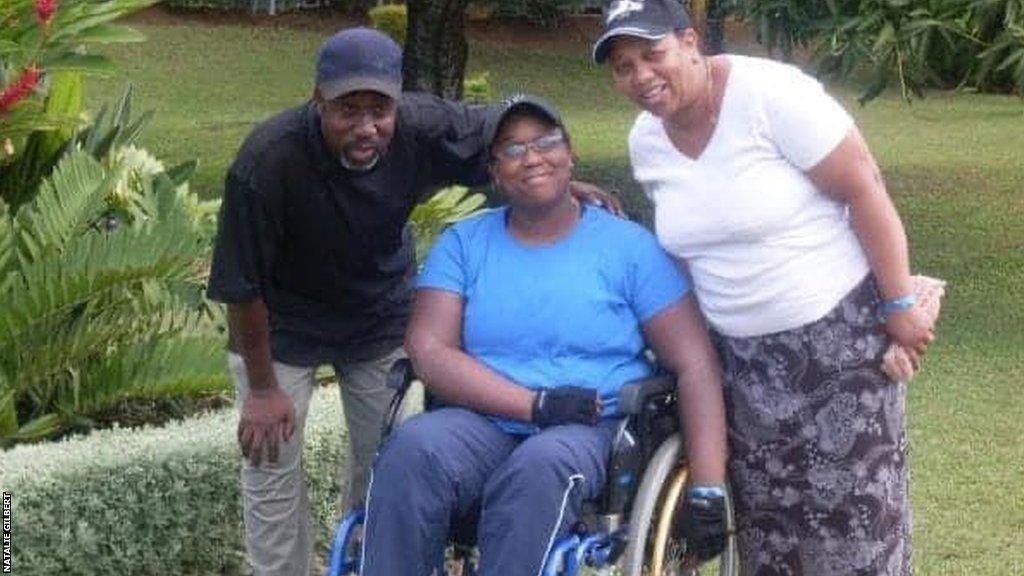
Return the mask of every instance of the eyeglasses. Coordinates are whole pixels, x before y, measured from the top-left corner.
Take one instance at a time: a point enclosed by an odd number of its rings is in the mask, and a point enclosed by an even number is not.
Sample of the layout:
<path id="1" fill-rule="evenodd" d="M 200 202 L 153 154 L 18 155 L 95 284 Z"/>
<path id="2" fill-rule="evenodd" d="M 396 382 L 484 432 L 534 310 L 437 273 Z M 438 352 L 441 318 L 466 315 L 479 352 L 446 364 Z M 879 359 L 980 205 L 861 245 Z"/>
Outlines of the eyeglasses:
<path id="1" fill-rule="evenodd" d="M 506 160 L 513 161 L 518 161 L 524 159 L 527 155 L 530 149 L 532 149 L 541 154 L 545 154 L 555 150 L 563 144 L 566 140 L 564 135 L 561 130 L 557 129 L 549 133 L 539 137 L 531 141 L 522 143 L 516 142 L 502 146 L 495 151 L 496 155 Z"/>

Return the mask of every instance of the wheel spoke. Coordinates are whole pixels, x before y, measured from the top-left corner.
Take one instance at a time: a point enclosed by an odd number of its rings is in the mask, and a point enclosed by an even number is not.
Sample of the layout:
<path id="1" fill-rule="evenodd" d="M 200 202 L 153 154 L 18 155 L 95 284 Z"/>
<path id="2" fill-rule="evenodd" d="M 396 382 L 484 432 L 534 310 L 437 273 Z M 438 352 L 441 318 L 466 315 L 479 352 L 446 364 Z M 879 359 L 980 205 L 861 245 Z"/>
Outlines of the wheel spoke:
<path id="1" fill-rule="evenodd" d="M 650 572 L 653 576 L 665 576 L 666 554 L 673 526 L 674 514 L 676 510 L 688 477 L 688 468 L 681 467 L 673 473 L 663 494 L 659 508 L 660 512 L 657 519 L 651 551 Z"/>

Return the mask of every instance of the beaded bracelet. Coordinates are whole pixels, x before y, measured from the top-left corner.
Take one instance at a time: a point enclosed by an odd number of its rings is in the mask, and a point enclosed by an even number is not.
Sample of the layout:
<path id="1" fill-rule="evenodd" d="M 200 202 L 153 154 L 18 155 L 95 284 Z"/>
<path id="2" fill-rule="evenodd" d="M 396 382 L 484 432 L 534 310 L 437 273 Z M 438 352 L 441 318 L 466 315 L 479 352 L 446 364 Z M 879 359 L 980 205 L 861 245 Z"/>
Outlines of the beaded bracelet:
<path id="1" fill-rule="evenodd" d="M 724 487 L 717 485 L 703 485 L 699 486 L 694 486 L 689 488 L 688 492 L 693 498 L 700 499 L 710 499 L 719 497 L 723 497 L 726 495 Z"/>

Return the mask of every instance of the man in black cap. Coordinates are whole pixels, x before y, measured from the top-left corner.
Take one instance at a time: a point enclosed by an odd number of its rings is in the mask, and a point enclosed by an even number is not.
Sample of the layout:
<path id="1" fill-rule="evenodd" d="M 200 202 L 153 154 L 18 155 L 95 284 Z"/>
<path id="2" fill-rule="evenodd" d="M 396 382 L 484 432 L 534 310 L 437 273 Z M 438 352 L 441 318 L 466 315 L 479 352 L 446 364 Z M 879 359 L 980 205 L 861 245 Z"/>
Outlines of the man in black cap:
<path id="1" fill-rule="evenodd" d="M 379 440 L 382 417 L 393 394 L 383 385 L 388 366 L 398 357 L 410 309 L 410 283 L 416 269 L 408 219 L 412 208 L 440 186 L 452 184 L 480 185 L 488 181 L 482 131 L 486 109 L 447 102 L 427 94 L 401 94 L 401 48 L 388 37 L 371 29 L 347 29 L 326 40 L 319 54 L 313 99 L 260 124 L 247 138 L 227 175 L 208 293 L 211 299 L 227 303 L 230 337 L 229 362 L 238 393 L 241 416 L 237 433 L 245 459 L 241 473 L 248 552 L 257 574 L 308 575 L 313 541 L 301 458 L 304 423 L 318 365 L 331 363 L 340 380 L 350 446 L 345 507 L 359 501 L 365 494 L 370 463 Z"/>

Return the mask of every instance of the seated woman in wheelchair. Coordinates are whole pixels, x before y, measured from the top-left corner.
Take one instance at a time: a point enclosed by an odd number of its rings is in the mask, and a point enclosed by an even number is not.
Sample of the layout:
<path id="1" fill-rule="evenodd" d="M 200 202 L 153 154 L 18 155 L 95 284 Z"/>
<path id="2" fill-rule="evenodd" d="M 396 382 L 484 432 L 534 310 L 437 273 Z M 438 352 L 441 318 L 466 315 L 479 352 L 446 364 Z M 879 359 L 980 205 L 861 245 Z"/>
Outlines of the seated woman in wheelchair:
<path id="1" fill-rule="evenodd" d="M 653 373 L 643 353 L 649 344 L 662 366 L 678 375 L 680 410 L 694 485 L 720 487 L 725 478 L 726 440 L 718 364 L 688 282 L 646 229 L 592 206 L 580 205 L 568 192 L 574 155 L 559 112 L 537 97 L 521 95 L 504 101 L 486 127 L 493 181 L 506 197 L 509 205 L 457 223 L 441 236 L 422 269 L 406 346 L 417 373 L 445 407 L 409 419 L 382 448 L 375 466 L 367 501 L 362 570 L 364 576 L 428 575 L 441 567 L 450 529 L 462 519 L 476 518 L 481 576 L 535 575 L 540 571 L 554 541 L 575 525 L 583 503 L 601 494 L 615 425 L 617 393 L 623 384 Z M 721 498 L 702 510 L 682 517 L 692 547 L 719 547 L 725 530 Z"/>

